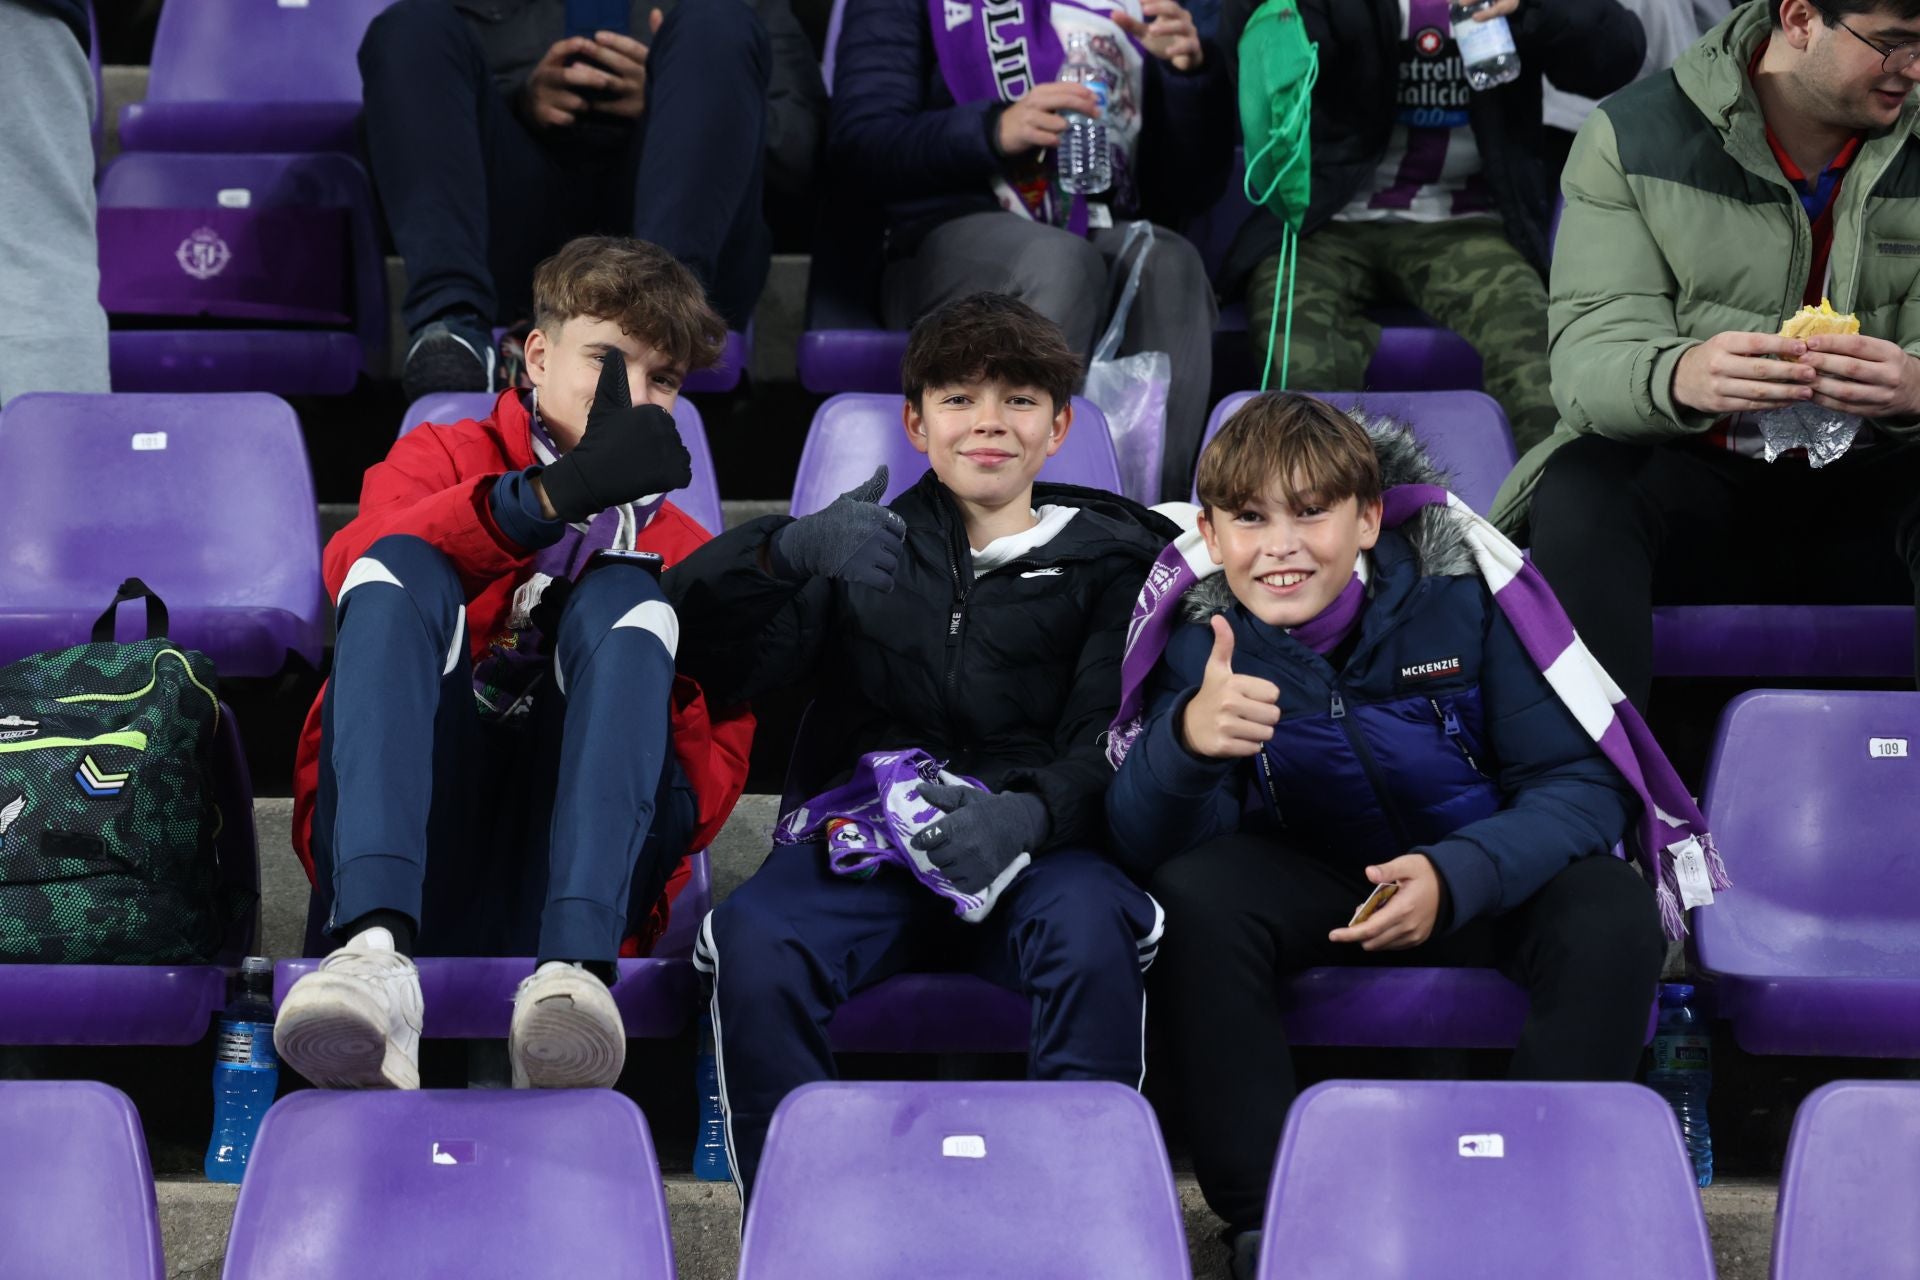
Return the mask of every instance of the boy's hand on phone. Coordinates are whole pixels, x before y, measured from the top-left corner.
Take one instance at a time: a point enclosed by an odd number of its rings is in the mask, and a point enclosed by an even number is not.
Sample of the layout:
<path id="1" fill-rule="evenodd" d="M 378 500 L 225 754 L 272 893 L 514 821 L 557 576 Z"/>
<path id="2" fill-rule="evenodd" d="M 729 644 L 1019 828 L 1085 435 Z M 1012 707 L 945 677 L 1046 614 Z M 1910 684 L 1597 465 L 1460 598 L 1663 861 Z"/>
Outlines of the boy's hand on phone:
<path id="1" fill-rule="evenodd" d="M 1441 897 L 1441 885 L 1438 871 L 1426 855 L 1414 852 L 1365 870 L 1371 884 L 1398 883 L 1398 891 L 1368 919 L 1359 925 L 1332 930 L 1328 939 L 1335 943 L 1359 943 L 1365 951 L 1401 950 L 1417 946 L 1428 940 L 1436 927 Z"/>
<path id="2" fill-rule="evenodd" d="M 1187 749 L 1199 756 L 1214 759 L 1248 758 L 1256 755 L 1271 738 L 1281 717 L 1278 686 L 1269 680 L 1233 673 L 1234 634 L 1226 618 L 1217 614 L 1210 620 L 1215 640 L 1199 690 L 1187 703 L 1179 730 Z"/>
<path id="3" fill-rule="evenodd" d="M 554 43 L 532 70 L 524 88 L 526 117 L 539 127 L 554 128 L 571 126 L 588 104 L 575 87 L 595 87 L 595 83 L 581 80 L 571 74 L 577 69 L 569 64 L 569 59 L 590 55 L 595 42 L 584 37 L 569 37 Z M 605 73 L 595 70 L 586 64 L 575 64 L 583 71 L 591 71 L 595 77 L 605 78 Z"/>

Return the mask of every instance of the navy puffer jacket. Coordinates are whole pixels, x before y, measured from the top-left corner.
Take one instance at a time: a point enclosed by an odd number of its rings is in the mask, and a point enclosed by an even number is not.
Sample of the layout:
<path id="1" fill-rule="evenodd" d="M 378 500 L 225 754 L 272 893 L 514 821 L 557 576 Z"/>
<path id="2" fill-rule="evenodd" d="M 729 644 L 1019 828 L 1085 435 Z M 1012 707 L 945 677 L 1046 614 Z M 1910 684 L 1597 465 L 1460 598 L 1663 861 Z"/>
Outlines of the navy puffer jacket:
<path id="1" fill-rule="evenodd" d="M 1152 680 L 1146 726 L 1108 793 L 1109 821 L 1119 856 L 1138 875 L 1211 837 L 1239 829 L 1270 831 L 1308 853 L 1355 869 L 1416 851 L 1431 858 L 1447 886 L 1449 928 L 1521 905 L 1571 860 L 1611 851 L 1639 810 L 1639 799 L 1546 682 L 1477 573 L 1455 518 L 1435 508 L 1380 537 L 1357 643 L 1341 668 L 1237 604 L 1220 574 L 1196 584 L 1186 599 L 1189 623 L 1176 631 Z M 1208 618 L 1223 612 L 1235 631 L 1234 671 L 1270 679 L 1280 687 L 1282 719 L 1262 760 L 1212 761 L 1192 755 L 1175 734 L 1175 722 L 1198 687 L 1213 646 Z M 1389 484 L 1431 480 L 1434 472 L 1408 436 L 1375 432 Z"/>

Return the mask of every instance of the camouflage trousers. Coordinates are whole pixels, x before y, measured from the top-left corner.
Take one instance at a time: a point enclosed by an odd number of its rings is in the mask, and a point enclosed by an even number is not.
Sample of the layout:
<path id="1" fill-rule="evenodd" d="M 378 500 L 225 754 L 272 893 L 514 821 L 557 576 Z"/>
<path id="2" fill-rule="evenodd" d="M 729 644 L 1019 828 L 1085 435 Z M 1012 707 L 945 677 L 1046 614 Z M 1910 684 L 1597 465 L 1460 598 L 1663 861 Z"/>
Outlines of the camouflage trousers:
<path id="1" fill-rule="evenodd" d="M 1331 223 L 1301 240 L 1295 278 L 1289 386 L 1304 389 L 1344 390 L 1364 388 L 1366 369 L 1380 339 L 1380 325 L 1363 314 L 1374 307 L 1414 306 L 1466 339 L 1482 354 L 1485 388 L 1505 409 L 1520 454 L 1552 432 L 1558 417 L 1550 392 L 1547 338 L 1547 296 L 1544 282 L 1491 218 L 1474 218 L 1434 223 Z M 1256 368 L 1264 362 L 1279 264 L 1278 256 L 1261 262 L 1248 285 L 1249 326 Z M 1281 355 L 1276 348 L 1272 378 L 1277 387 Z"/>

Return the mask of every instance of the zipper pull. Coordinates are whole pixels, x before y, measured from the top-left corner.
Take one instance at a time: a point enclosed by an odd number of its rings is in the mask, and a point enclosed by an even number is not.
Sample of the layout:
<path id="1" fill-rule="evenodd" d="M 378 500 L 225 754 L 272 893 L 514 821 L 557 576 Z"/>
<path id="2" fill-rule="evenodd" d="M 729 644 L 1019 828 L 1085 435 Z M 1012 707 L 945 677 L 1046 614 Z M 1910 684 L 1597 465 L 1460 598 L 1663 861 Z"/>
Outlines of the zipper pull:
<path id="1" fill-rule="evenodd" d="M 947 644 L 949 648 L 956 645 L 959 637 L 964 614 L 963 607 L 957 607 L 950 613 L 949 628 L 947 635 Z"/>
<path id="2" fill-rule="evenodd" d="M 1426 699 L 1441 723 L 1444 733 L 1450 737 L 1458 737 L 1462 732 L 1461 727 L 1457 714 L 1450 709 L 1443 709 L 1434 698 Z"/>
<path id="3" fill-rule="evenodd" d="M 1344 718 L 1346 713 L 1343 699 L 1339 691 L 1336 689 L 1331 692 L 1330 711 L 1331 717 L 1335 719 Z"/>

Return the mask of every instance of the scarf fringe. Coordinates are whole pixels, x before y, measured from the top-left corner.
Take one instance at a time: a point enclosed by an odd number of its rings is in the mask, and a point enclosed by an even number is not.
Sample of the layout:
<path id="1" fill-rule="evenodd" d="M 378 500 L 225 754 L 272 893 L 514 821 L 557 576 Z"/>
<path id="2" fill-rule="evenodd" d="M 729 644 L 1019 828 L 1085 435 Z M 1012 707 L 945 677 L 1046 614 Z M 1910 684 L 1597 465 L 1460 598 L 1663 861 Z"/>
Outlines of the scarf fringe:
<path id="1" fill-rule="evenodd" d="M 1732 883 L 1714 839 L 1710 832 L 1703 832 L 1700 837 L 1703 845 L 1708 867 L 1711 886 L 1717 891 L 1732 889 Z"/>
<path id="2" fill-rule="evenodd" d="M 1663 877 L 1656 890 L 1656 895 L 1663 931 L 1668 941 L 1678 941 L 1686 938 L 1687 930 L 1677 890 Z"/>

